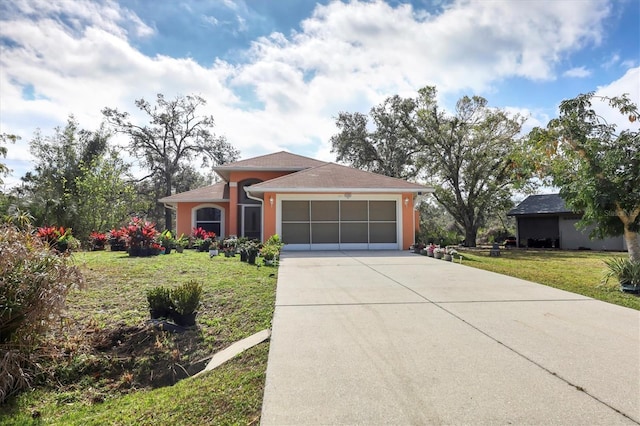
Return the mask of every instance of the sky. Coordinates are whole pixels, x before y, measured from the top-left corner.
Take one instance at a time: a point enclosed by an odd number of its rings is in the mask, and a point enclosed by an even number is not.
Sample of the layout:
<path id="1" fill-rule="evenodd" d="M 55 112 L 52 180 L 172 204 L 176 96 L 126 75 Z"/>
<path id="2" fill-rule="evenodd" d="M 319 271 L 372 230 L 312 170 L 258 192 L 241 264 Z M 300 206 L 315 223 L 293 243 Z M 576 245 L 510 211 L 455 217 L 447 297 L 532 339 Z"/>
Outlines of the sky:
<path id="1" fill-rule="evenodd" d="M 28 147 L 36 129 L 49 136 L 73 114 L 83 129 L 96 130 L 102 121 L 101 109 L 111 106 L 130 113 L 138 124 L 146 123 L 133 102 L 138 98 L 153 101 L 159 92 L 167 98 L 197 93 L 208 102 L 200 113 L 215 117 L 215 133 L 226 137 L 246 158 L 283 150 L 328 161 L 336 161 L 328 139 L 338 132 L 334 121 L 340 111 L 365 113 L 391 95 L 415 96 L 419 88 L 429 85 L 437 87 L 440 104 L 450 111 L 461 96 L 481 95 L 489 105 L 528 117 L 523 133 L 556 117 L 560 101 L 591 91 L 610 96 L 626 93 L 638 104 L 640 97 L 640 0 L 417 0 L 411 1 L 201 0 L 0 0 L 0 132 L 21 136 L 20 142 L 8 146 L 7 158 L 1 159 L 13 172 L 4 179 L 6 190 L 35 166 Z M 630 126 L 619 116 L 610 116 L 611 121 Z M 112 142 L 125 146 L 126 140 L 115 138 Z"/>

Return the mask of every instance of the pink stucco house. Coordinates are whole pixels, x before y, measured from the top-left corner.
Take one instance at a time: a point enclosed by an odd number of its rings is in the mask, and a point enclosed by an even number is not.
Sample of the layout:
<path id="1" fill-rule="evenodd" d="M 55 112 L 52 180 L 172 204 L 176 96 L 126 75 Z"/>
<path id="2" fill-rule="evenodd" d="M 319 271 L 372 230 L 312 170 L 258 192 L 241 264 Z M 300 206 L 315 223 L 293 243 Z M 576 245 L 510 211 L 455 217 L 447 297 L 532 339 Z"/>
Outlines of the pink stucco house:
<path id="1" fill-rule="evenodd" d="M 276 233 L 280 235 L 288 250 L 406 249 L 414 242 L 414 236 L 419 224 L 414 206 L 420 196 L 433 192 L 432 188 L 410 182 L 286 152 L 279 152 L 219 166 L 214 169 L 222 180 L 212 185 L 162 198 L 160 201 L 176 211 L 177 233 L 188 235 L 195 226 L 216 232 L 220 237 L 235 235 L 264 240 Z"/>

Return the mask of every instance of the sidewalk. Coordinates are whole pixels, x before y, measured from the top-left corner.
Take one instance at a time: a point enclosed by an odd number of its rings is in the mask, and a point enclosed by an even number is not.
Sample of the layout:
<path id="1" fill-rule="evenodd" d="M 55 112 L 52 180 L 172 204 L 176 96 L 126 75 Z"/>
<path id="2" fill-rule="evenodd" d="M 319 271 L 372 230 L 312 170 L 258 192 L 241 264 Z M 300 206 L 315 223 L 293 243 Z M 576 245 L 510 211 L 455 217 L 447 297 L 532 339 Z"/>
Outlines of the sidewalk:
<path id="1" fill-rule="evenodd" d="M 280 269 L 262 415 L 262 425 L 316 424 L 638 424 L 640 420 L 640 312 L 533 283 L 430 258 L 399 252 L 325 253 L 285 253 Z"/>

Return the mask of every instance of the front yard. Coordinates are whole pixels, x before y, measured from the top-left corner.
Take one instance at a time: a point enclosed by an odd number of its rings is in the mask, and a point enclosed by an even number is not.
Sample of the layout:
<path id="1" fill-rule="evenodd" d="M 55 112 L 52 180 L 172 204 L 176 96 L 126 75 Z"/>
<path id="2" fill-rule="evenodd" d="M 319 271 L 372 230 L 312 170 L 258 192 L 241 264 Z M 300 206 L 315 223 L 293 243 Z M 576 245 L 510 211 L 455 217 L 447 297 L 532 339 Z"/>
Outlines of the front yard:
<path id="1" fill-rule="evenodd" d="M 502 249 L 500 257 L 490 257 L 488 250 L 460 250 L 464 257 L 463 263 L 469 266 L 500 273 L 535 282 L 583 295 L 607 302 L 640 310 L 640 298 L 636 295 L 623 293 L 619 291 L 618 283 L 611 279 L 606 286 L 601 283 L 603 272 L 606 268 L 603 261 L 612 257 L 627 257 L 626 253 L 579 251 L 534 250 Z"/>
<path id="2" fill-rule="evenodd" d="M 74 262 L 80 266 L 87 280 L 87 289 L 72 291 L 68 299 L 68 311 L 61 329 L 51 338 L 58 350 L 56 354 L 49 348 L 42 358 L 49 377 L 48 384 L 21 394 L 2 407 L 0 424 L 249 424 L 259 420 L 269 342 L 262 343 L 212 372 L 194 379 L 180 380 L 204 368 L 212 354 L 236 341 L 270 327 L 274 308 L 277 267 L 259 267 L 222 256 L 210 259 L 208 254 L 187 250 L 169 255 L 131 258 L 124 252 L 89 252 L 73 254 Z M 198 328 L 179 334 L 169 333 L 147 326 L 148 312 L 145 290 L 158 285 L 173 287 L 190 280 L 200 281 L 204 288 L 202 304 L 197 318 Z"/>

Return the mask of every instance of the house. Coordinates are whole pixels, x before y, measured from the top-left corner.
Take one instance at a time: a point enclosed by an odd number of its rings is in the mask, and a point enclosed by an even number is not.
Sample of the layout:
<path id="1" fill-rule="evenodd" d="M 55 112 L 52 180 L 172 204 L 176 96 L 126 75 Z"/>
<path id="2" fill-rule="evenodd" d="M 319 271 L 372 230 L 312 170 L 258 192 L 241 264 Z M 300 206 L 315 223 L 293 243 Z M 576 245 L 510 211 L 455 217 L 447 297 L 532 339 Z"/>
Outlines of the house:
<path id="1" fill-rule="evenodd" d="M 603 250 L 626 251 L 626 246 L 623 236 L 594 240 L 589 239 L 589 233 L 591 229 L 580 230 L 575 227 L 582 215 L 569 209 L 559 194 L 530 195 L 506 215 L 516 217 L 516 237 L 518 247 L 533 247 L 571 249 L 582 249 Z"/>
<path id="2" fill-rule="evenodd" d="M 277 232 L 288 250 L 407 249 L 413 244 L 418 224 L 418 213 L 414 208 L 420 197 L 434 191 L 429 187 L 333 163 L 321 161 L 283 151 L 219 166 L 214 168 L 222 181 L 209 186 L 169 196 L 158 200 L 176 211 L 176 233 L 188 235 L 196 226 L 214 232 L 221 238 L 233 235 L 264 240 Z"/>

